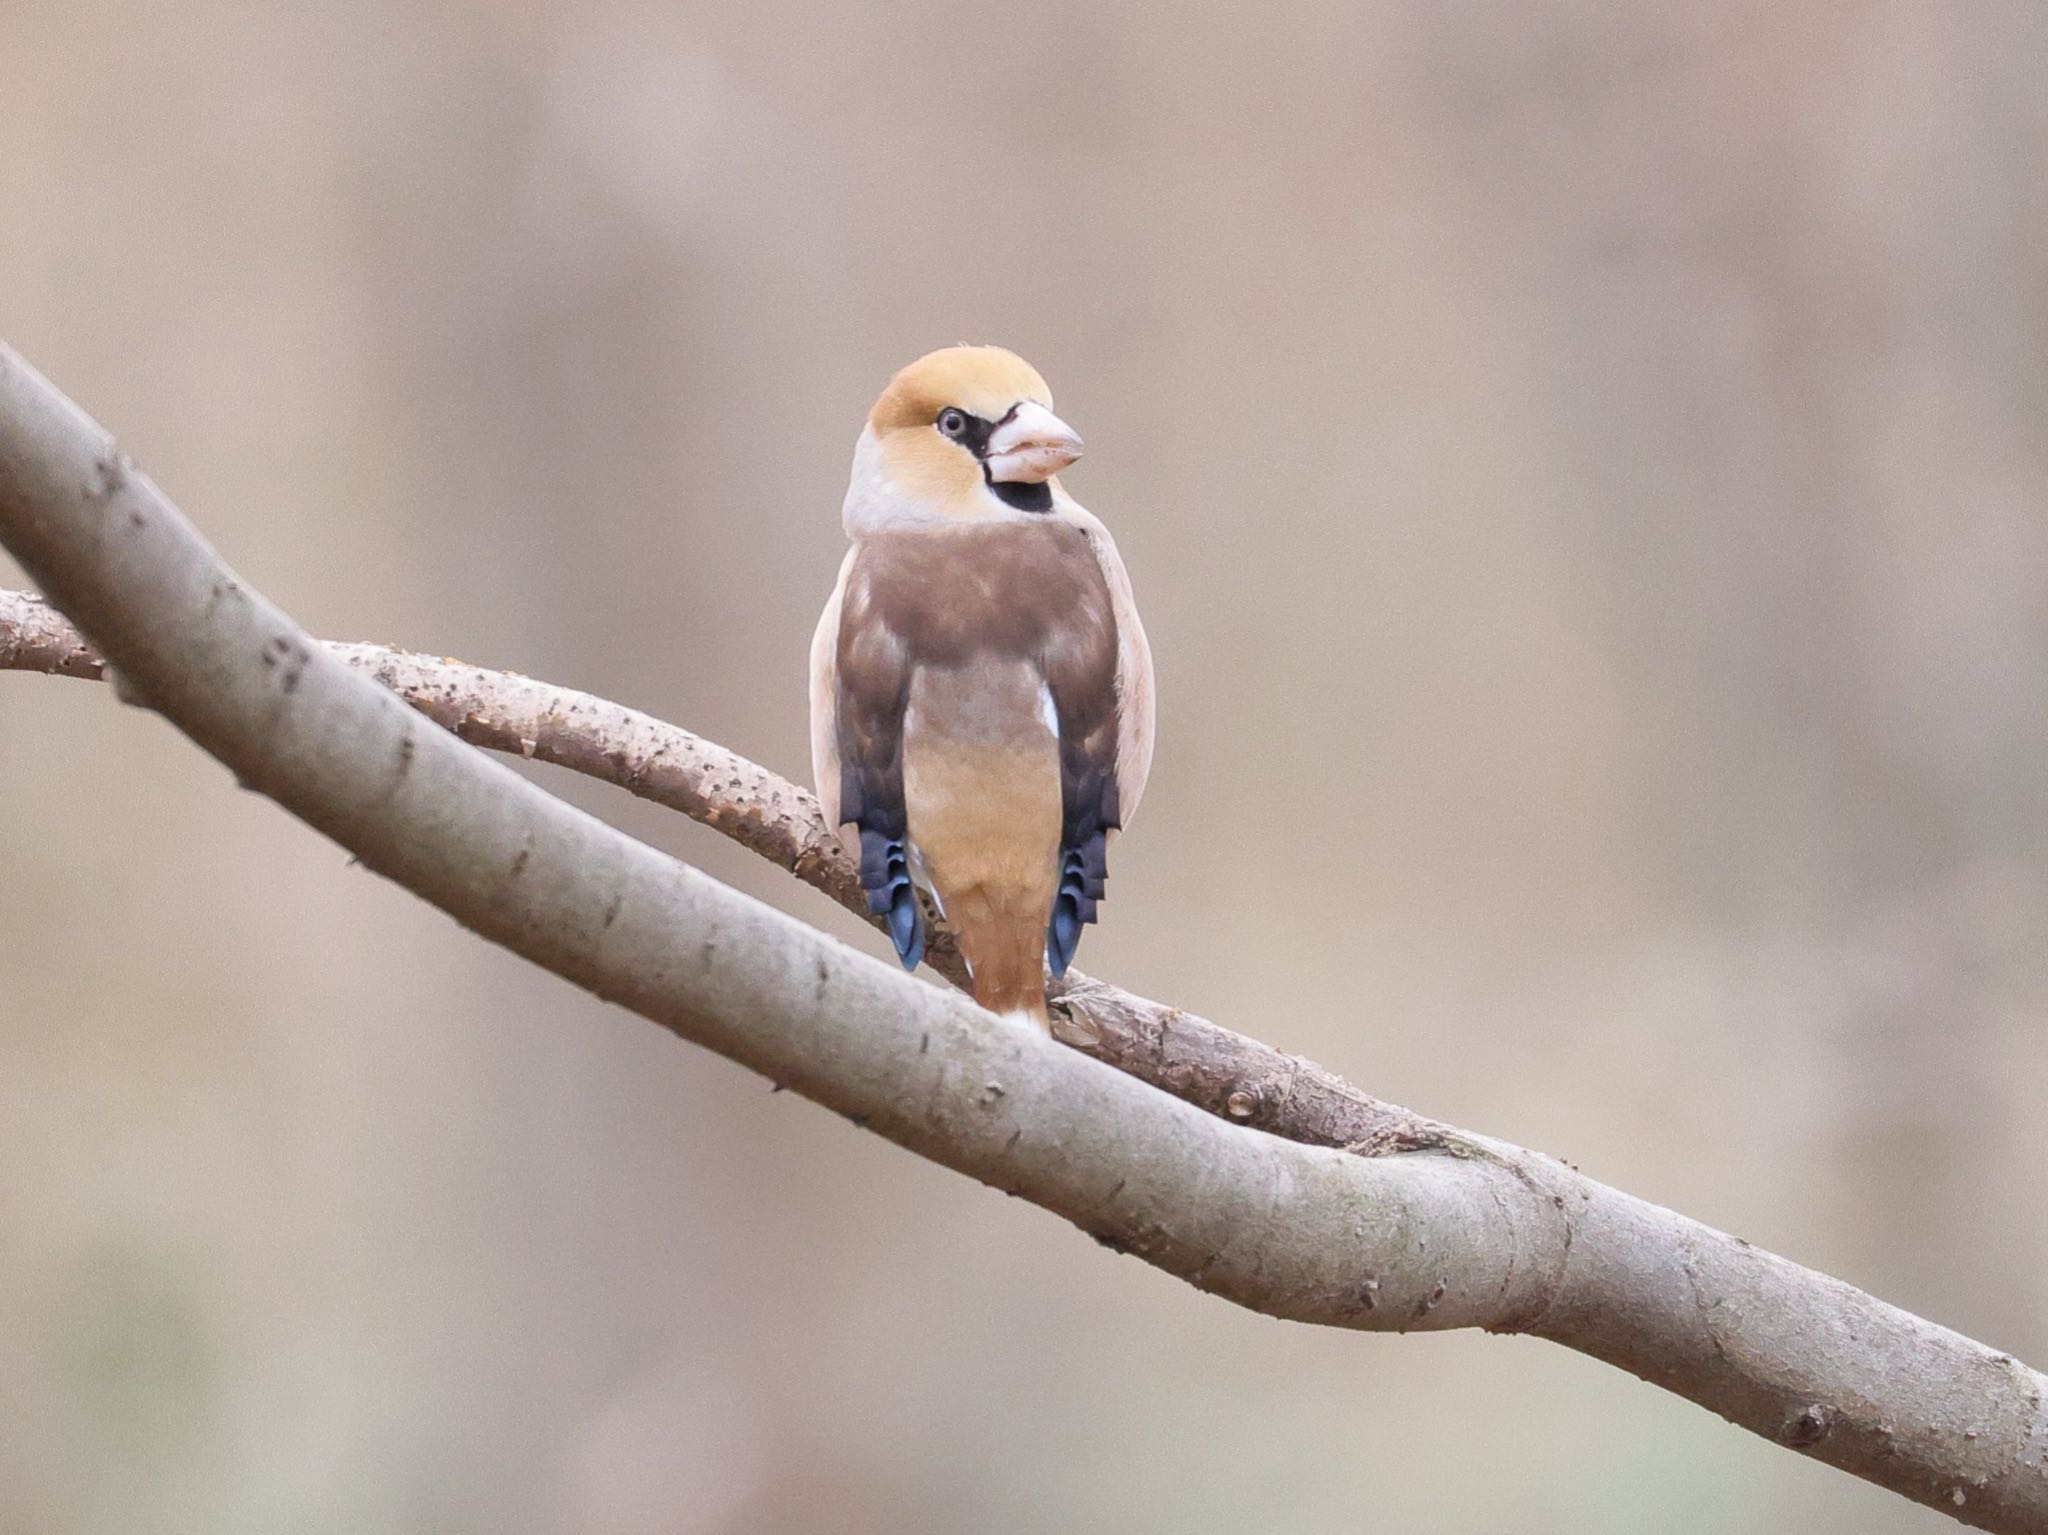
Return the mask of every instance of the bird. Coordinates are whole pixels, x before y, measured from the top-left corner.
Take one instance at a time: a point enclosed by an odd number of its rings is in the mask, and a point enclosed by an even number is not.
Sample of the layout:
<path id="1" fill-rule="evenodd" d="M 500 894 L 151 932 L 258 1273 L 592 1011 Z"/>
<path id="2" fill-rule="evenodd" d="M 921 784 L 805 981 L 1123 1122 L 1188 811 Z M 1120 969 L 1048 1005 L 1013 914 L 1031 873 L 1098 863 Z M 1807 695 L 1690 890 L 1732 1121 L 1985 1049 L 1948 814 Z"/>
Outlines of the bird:
<path id="1" fill-rule="evenodd" d="M 973 998 L 991 1012 L 1049 1031 L 1046 974 L 1064 976 L 1105 892 L 1108 844 L 1135 813 L 1151 768 L 1155 726 L 1153 659 L 1123 560 L 1105 526 L 1067 493 L 1056 476 L 1082 456 L 1082 438 L 1056 414 L 1043 376 L 1011 350 L 965 344 L 931 352 L 898 371 L 873 405 L 857 441 L 841 519 L 850 544 L 812 640 L 809 671 L 814 782 L 825 816 L 858 860 L 861 885 L 905 969 L 915 970 L 928 940 L 922 890 L 968 963 Z"/>

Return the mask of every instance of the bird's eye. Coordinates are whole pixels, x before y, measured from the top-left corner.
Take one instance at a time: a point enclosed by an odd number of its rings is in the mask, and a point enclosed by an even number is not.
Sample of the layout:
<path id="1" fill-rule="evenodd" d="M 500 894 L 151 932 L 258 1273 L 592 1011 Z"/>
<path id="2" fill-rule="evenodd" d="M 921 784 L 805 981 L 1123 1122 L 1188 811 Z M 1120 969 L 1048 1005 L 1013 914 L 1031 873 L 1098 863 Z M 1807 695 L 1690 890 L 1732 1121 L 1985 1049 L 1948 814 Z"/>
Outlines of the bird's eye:
<path id="1" fill-rule="evenodd" d="M 958 440 L 968 432 L 969 419 L 965 412 L 956 408 L 947 408 L 940 413 L 936 423 L 938 430 L 948 438 Z"/>

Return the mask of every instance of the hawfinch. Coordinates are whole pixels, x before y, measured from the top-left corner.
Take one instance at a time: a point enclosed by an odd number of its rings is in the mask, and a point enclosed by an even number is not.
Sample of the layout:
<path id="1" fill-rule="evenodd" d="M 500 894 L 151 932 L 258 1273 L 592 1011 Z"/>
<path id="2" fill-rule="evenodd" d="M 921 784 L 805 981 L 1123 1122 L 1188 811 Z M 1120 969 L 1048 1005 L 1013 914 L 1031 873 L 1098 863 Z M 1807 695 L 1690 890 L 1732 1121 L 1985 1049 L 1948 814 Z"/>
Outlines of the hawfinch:
<path id="1" fill-rule="evenodd" d="M 825 815 L 859 856 L 861 880 L 906 969 L 916 967 L 925 946 L 925 917 L 913 887 L 924 890 L 960 945 L 979 1004 L 1046 1026 L 1045 968 L 1063 975 L 1104 891 L 1107 841 L 1135 812 L 1149 769 L 1154 737 L 1153 666 L 1126 572 L 1109 534 L 1053 477 L 1081 456 L 1082 440 L 1055 414 L 1045 381 L 1021 358 L 998 347 L 964 346 L 932 352 L 896 374 L 873 407 L 856 446 L 842 521 L 852 543 L 814 636 L 810 660 L 813 768 Z"/>

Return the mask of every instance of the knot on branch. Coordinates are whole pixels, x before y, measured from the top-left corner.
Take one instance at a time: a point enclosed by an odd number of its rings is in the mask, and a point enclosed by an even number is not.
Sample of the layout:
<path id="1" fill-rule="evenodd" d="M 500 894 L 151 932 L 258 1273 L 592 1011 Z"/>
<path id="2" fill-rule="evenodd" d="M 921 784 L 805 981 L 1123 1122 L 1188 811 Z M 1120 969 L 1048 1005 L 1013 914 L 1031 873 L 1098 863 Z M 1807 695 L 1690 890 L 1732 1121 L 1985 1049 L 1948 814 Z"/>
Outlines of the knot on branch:
<path id="1" fill-rule="evenodd" d="M 1789 1447 L 1803 1449 L 1812 1448 L 1827 1438 L 1838 1420 L 1838 1414 L 1827 1405 L 1815 1403 L 1804 1406 L 1786 1418 L 1777 1435 L 1779 1441 Z"/>

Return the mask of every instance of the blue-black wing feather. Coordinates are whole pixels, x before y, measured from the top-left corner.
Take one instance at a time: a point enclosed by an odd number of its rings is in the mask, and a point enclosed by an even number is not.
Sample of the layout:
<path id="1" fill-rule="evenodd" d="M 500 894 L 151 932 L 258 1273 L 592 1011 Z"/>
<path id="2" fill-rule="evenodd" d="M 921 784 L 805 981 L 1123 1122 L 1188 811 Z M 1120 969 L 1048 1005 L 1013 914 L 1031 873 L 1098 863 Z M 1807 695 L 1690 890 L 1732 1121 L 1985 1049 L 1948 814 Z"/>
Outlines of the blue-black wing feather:
<path id="1" fill-rule="evenodd" d="M 1108 833 L 1120 827 L 1119 793 L 1115 772 L 1115 721 L 1113 713 L 1106 722 L 1062 719 L 1062 833 L 1059 880 L 1047 935 L 1047 958 L 1054 976 L 1063 976 L 1074 959 L 1083 927 L 1097 921 L 1098 903 L 1106 894 Z"/>
<path id="2" fill-rule="evenodd" d="M 841 645 L 840 660 L 842 683 L 837 701 L 837 736 L 841 768 L 840 817 L 858 827 L 860 842 L 859 874 L 870 912 L 881 919 L 905 969 L 915 969 L 923 956 L 926 940 L 926 920 L 910 875 L 908 831 L 903 772 L 903 733 L 910 672 L 907 653 L 887 635 L 872 638 L 864 650 Z M 848 688 L 843 682 L 856 666 L 860 685 Z"/>

